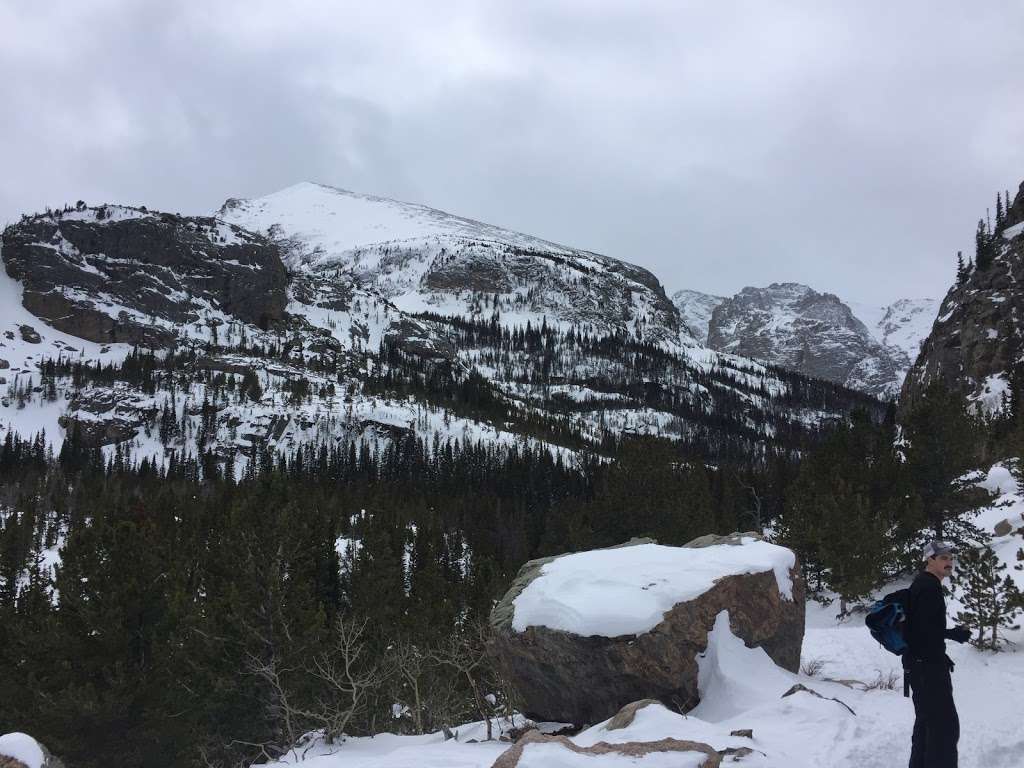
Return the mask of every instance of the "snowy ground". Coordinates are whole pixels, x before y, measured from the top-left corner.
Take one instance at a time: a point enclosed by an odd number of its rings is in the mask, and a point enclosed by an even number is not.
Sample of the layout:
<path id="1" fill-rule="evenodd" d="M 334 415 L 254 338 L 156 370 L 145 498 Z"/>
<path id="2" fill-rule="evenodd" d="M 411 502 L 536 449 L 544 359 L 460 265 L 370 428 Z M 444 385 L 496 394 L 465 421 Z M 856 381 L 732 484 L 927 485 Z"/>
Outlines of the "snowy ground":
<path id="1" fill-rule="evenodd" d="M 669 737 L 705 742 L 717 749 L 746 746 L 758 751 L 737 763 L 755 768 L 886 768 L 906 764 L 914 709 L 897 684 L 897 690 L 863 689 L 865 685 L 899 672 L 899 662 L 873 642 L 859 619 L 836 625 L 833 609 L 811 603 L 804 646 L 804 663 L 819 659 L 824 666 L 814 676 L 790 674 L 774 665 L 763 651 L 747 649 L 729 630 L 721 615 L 701 665 L 702 703 L 686 717 L 656 705 L 642 709 L 630 727 L 609 732 L 602 722 L 572 738 L 577 745 L 589 746 L 598 742 L 653 741 Z M 1024 653 L 1014 650 L 995 655 L 952 644 L 950 654 L 958 665 L 954 677 L 955 694 L 961 720 L 960 768 L 1020 768 L 1024 763 L 1024 735 L 1019 728 L 1019 713 L 1024 707 Z M 488 768 L 509 744 L 492 742 L 467 743 L 484 738 L 482 723 L 461 726 L 458 741 L 445 741 L 443 735 L 361 737 L 333 747 L 318 744 L 289 756 L 281 765 L 302 762 L 310 768 Z M 687 766 L 683 755 L 655 752 L 644 758 L 575 755 L 551 746 L 531 745 L 524 751 L 523 768 L 597 768 Z M 797 682 L 823 695 L 824 700 L 803 692 L 781 698 Z M 753 729 L 753 739 L 730 736 L 731 730 Z"/>

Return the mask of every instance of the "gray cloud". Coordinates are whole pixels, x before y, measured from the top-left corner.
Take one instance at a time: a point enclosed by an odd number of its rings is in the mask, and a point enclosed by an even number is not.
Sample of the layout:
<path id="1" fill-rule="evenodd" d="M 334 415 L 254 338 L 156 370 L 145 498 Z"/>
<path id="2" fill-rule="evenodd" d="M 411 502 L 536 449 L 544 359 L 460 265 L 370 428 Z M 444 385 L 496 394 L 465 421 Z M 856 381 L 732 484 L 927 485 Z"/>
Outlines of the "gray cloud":
<path id="1" fill-rule="evenodd" d="M 886 302 L 902 296 L 940 296 L 951 279 L 955 251 L 970 248 L 974 223 L 999 188 L 1014 189 L 1024 175 L 1024 105 L 1017 56 L 1024 42 L 1024 9 L 1018 1 L 974 5 L 920 1 L 900 3 L 630 2 L 611 9 L 589 2 L 312 3 L 237 2 L 165 4 L 106 0 L 92 2 L 0 5 L 0 104 L 0 220 L 78 199 L 129 202 L 185 212 L 210 211 L 230 196 L 257 196 L 305 179 L 419 202 L 633 261 L 653 269 L 670 289 L 687 287 L 721 293 L 780 280 L 797 280 L 859 300 Z"/>

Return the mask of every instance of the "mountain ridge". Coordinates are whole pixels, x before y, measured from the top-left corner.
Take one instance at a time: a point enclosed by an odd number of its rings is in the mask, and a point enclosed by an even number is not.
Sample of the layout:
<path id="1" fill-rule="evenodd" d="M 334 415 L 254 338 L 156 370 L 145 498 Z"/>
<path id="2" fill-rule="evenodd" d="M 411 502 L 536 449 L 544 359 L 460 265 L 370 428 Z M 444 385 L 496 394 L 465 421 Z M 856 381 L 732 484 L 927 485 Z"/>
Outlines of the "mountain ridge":
<path id="1" fill-rule="evenodd" d="M 709 349 L 693 339 L 655 277 L 644 269 L 586 251 L 550 250 L 424 232 L 417 207 L 399 234 L 420 233 L 396 250 L 391 230 L 379 230 L 381 243 L 345 248 L 327 202 L 353 200 L 311 184 L 292 191 L 321 201 L 311 218 L 318 237 L 263 217 L 259 232 L 213 217 L 190 217 L 118 206 L 79 207 L 26 217 L 2 233 L 6 277 L 21 306 L 5 314 L 0 356 L 8 365 L 7 395 L 0 419 L 28 435 L 44 428 L 56 443 L 73 432 L 93 446 L 127 445 L 137 456 L 165 462 L 171 452 L 211 455 L 239 466 L 258 453 L 356 441 L 467 440 L 509 446 L 522 442 L 560 452 L 597 449 L 631 435 L 657 434 L 684 441 L 696 454 L 712 459 L 723 452 L 753 456 L 803 444 L 819 425 L 858 407 L 881 408 L 872 398 Z M 358 197 L 359 206 L 385 204 Z M 393 205 L 378 216 L 394 218 Z M 331 236 L 337 248 L 322 245 Z"/>

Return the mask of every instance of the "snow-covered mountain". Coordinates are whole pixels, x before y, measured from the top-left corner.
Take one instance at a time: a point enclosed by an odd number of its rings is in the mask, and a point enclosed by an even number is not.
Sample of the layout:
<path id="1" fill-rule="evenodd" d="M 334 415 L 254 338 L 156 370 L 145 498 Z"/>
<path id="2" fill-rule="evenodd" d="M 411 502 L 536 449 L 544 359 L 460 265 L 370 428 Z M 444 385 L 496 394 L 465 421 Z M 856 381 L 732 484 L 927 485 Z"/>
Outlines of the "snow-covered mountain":
<path id="1" fill-rule="evenodd" d="M 936 302 L 930 299 L 903 299 L 884 307 L 845 301 L 831 294 L 817 292 L 804 284 L 784 283 L 761 288 L 748 287 L 729 299 L 684 289 L 673 294 L 673 301 L 697 338 L 714 349 L 750 357 L 832 381 L 885 398 L 896 396 L 934 317 Z"/>
<path id="2" fill-rule="evenodd" d="M 362 440 L 470 440 L 502 445 L 546 444 L 561 452 L 595 447 L 627 434 L 655 433 L 683 439 L 711 458 L 720 450 L 760 452 L 773 440 L 795 446 L 809 428 L 871 399 L 705 347 L 693 338 L 655 276 L 637 266 L 417 206 L 302 183 L 256 201 L 229 200 L 218 217 L 188 217 L 123 206 L 76 207 L 23 218 L 3 232 L 4 303 L 0 313 L 0 383 L 7 387 L 0 409 L 0 428 L 30 435 L 44 428 L 52 443 L 75 431 L 88 445 L 128 444 L 136 454 L 162 461 L 171 453 L 211 452 L 219 459 L 244 461 L 259 449 L 284 450 Z"/>
<path id="3" fill-rule="evenodd" d="M 860 302 L 847 301 L 855 316 L 863 322 L 868 330 L 877 341 L 887 347 L 902 351 L 906 358 L 906 365 L 902 366 L 903 376 L 916 359 L 920 351 L 921 345 L 930 332 L 938 309 L 938 300 L 930 298 L 913 299 L 905 298 L 884 307 Z"/>
<path id="4" fill-rule="evenodd" d="M 486 320 L 497 315 L 504 325 L 546 324 L 601 333 L 626 333 L 639 340 L 670 345 L 694 342 L 657 278 L 647 270 L 628 263 L 460 217 L 420 205 L 369 196 L 317 184 L 302 183 L 252 201 L 230 200 L 219 211 L 224 220 L 270 237 L 282 245 L 286 265 L 316 274 L 340 269 L 361 286 L 372 288 L 404 312 L 426 312 Z"/>

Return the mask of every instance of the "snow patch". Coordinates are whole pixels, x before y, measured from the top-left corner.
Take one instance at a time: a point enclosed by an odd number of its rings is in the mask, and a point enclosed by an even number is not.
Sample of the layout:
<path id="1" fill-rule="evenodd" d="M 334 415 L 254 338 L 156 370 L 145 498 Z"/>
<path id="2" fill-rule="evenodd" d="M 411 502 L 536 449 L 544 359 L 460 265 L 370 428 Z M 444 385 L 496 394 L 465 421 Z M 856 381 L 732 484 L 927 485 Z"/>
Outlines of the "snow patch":
<path id="1" fill-rule="evenodd" d="M 1009 240 L 1021 234 L 1024 230 L 1024 221 L 1004 229 L 1002 234 L 1003 238 Z"/>

